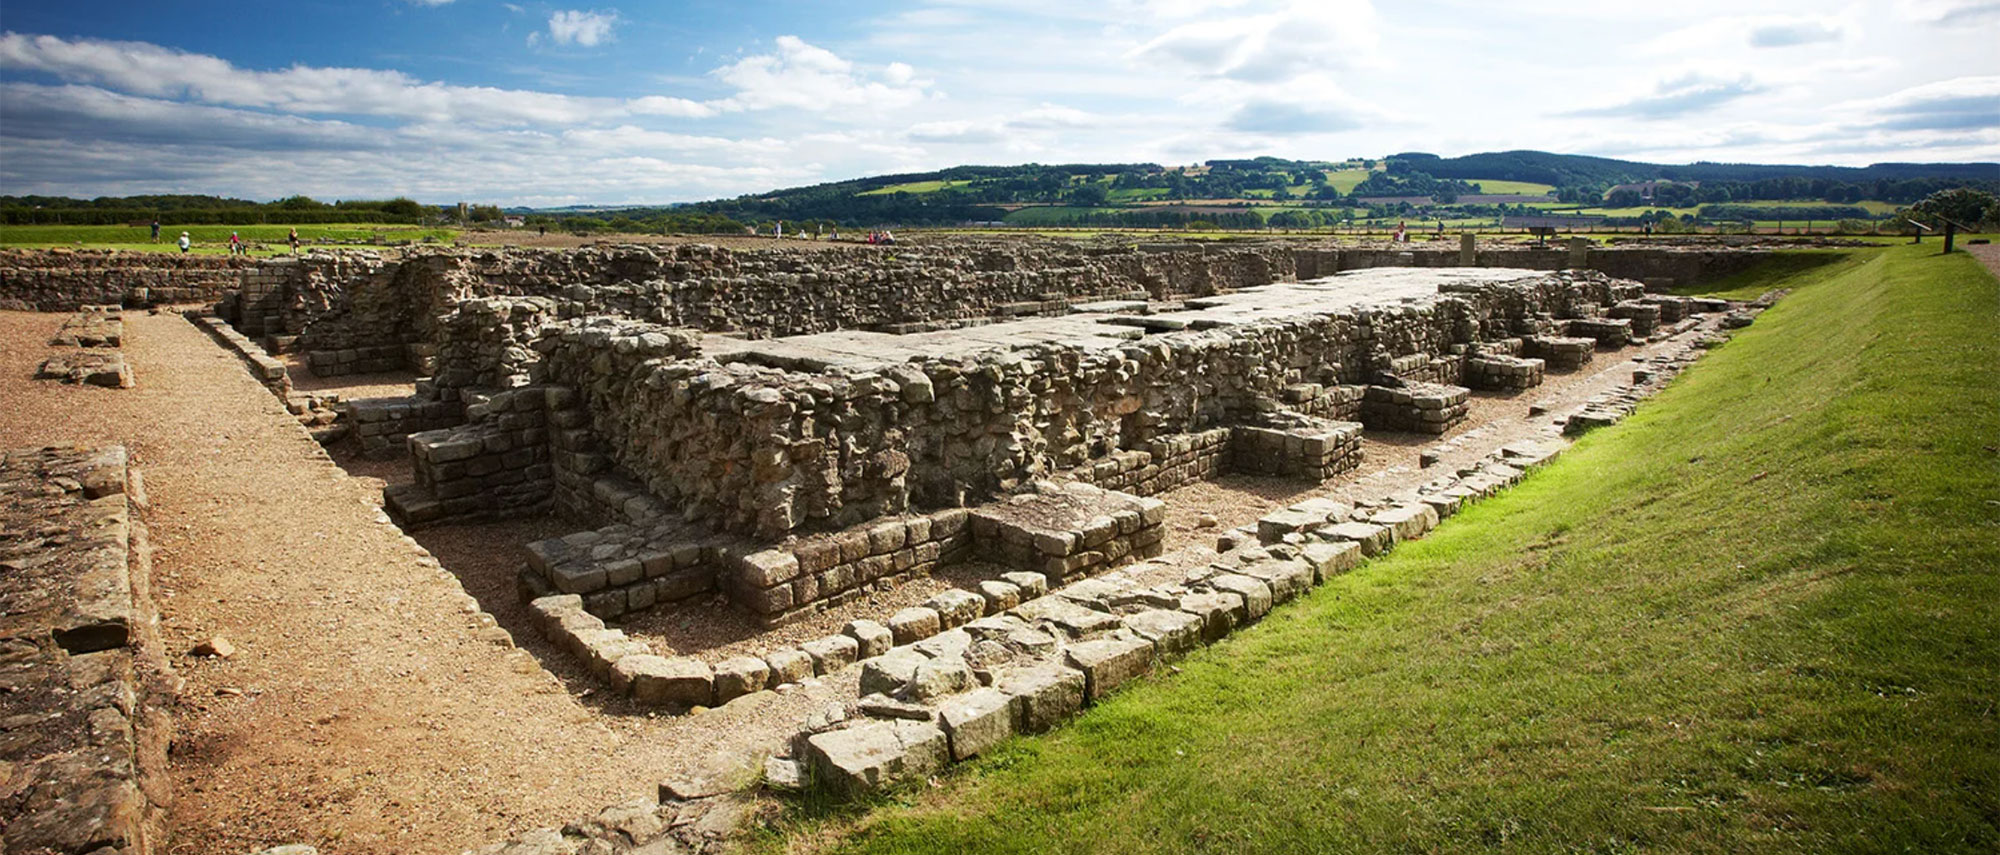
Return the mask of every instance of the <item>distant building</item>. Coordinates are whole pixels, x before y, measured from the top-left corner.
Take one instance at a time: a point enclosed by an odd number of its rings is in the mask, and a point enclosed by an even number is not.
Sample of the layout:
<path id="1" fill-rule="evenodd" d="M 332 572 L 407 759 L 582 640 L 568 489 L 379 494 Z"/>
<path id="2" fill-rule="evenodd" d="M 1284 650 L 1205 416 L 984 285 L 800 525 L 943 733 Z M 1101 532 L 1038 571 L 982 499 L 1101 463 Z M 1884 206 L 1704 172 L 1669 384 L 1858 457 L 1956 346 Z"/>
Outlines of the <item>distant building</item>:
<path id="1" fill-rule="evenodd" d="M 510 228 L 520 228 L 525 227 L 526 223 L 525 218 L 520 216 L 507 216 L 503 218 L 504 225 Z"/>

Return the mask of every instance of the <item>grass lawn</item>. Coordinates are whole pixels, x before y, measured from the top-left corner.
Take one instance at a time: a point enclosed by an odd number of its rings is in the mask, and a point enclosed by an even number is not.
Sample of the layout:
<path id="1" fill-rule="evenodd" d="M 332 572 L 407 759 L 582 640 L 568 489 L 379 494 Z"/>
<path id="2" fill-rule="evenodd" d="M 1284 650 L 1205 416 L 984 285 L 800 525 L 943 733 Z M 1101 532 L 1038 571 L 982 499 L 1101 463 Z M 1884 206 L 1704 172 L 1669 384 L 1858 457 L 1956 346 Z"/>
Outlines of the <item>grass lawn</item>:
<path id="1" fill-rule="evenodd" d="M 78 226 L 52 225 L 0 225 L 0 248 L 38 248 L 61 247 L 169 252 L 178 250 L 175 241 L 183 230 L 189 232 L 197 253 L 226 253 L 230 233 L 238 232 L 245 241 L 284 245 L 290 228 L 297 227 L 302 241 L 320 248 L 316 241 L 328 239 L 343 245 L 365 246 L 378 237 L 390 241 L 432 241 L 450 243 L 459 233 L 457 229 L 378 224 L 344 224 L 212 225 L 162 226 L 160 241 L 151 242 L 147 226 L 92 225 Z"/>
<path id="2" fill-rule="evenodd" d="M 1729 285 L 1738 294 L 1780 285 L 1797 290 L 1620 425 L 1592 433 L 1555 464 L 1418 541 L 1327 584 L 1224 642 L 1181 660 L 1178 673 L 1143 680 L 1050 735 L 1014 740 L 984 760 L 955 769 L 941 787 L 889 797 L 862 809 L 800 803 L 765 847 L 807 852 L 2000 852 L 2000 382 L 2000 285 L 1965 254 L 1939 258 L 1933 245 L 1857 251 L 1824 264 L 1769 269 Z"/>
<path id="3" fill-rule="evenodd" d="M 1555 188 L 1551 185 L 1529 182 L 1494 179 L 1468 179 L 1471 183 L 1479 185 L 1481 194 L 1501 195 L 1506 194 L 1538 195 L 1552 193 Z"/>
<path id="4" fill-rule="evenodd" d="M 1372 174 L 1371 170 L 1356 168 L 1327 171 L 1328 184 L 1344 195 L 1351 194 L 1354 188 L 1364 181 Z"/>

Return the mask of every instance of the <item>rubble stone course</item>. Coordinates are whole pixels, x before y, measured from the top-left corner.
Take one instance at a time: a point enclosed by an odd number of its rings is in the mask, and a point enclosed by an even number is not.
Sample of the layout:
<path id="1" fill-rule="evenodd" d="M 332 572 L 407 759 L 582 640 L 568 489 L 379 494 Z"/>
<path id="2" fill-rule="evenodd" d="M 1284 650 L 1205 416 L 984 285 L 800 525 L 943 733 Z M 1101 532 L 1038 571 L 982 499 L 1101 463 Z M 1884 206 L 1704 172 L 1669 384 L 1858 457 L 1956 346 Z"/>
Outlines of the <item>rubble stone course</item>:
<path id="1" fill-rule="evenodd" d="M 0 452 L 0 664 L 4 664 L 11 690 L 0 694 L 0 718 L 6 721 L 7 738 L 0 746 L 0 766 L 9 772 L 0 796 L 0 850 L 21 853 L 110 853 L 142 855 L 162 850 L 159 825 L 169 786 L 165 773 L 171 677 L 159 648 L 149 592 L 149 552 L 144 527 L 135 514 L 124 448 L 50 446 Z"/>

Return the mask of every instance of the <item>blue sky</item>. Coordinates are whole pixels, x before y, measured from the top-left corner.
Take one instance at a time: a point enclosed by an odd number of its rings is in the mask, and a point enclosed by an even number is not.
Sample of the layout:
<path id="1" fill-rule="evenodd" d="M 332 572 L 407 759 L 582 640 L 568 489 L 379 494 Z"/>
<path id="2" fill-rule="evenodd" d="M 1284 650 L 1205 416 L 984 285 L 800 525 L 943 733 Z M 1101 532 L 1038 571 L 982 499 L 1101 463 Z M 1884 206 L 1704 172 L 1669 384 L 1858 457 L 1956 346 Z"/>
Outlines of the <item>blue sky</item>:
<path id="1" fill-rule="evenodd" d="M 1685 0 L 1669 4 L 1523 4 L 1454 0 L 1259 2 L 1248 0 L 940 0 L 862 3 L 759 2 L 607 3 L 372 0 L 267 4 L 7 0 L 0 8 L 0 194 L 218 193 L 257 199 L 413 196 L 424 201 L 544 205 L 682 202 L 867 175 L 976 163 L 1145 161 L 1172 164 L 1263 154 L 1312 159 L 1529 148 L 1647 160 L 1833 163 L 2000 160 L 2000 3 L 1992 0 L 1865 0 L 1848 4 Z"/>

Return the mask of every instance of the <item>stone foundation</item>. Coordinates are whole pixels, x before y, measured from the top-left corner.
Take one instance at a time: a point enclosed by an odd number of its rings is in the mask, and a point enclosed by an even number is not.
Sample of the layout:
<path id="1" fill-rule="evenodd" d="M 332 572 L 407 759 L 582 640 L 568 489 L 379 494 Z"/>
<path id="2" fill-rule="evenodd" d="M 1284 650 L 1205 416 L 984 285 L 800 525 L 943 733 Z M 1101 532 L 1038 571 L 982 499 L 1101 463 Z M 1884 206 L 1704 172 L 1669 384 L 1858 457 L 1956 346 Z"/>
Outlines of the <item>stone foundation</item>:
<path id="1" fill-rule="evenodd" d="M 1597 339 L 1556 336 L 1531 336 L 1524 341 L 1523 350 L 1529 357 L 1543 359 L 1550 370 L 1565 371 L 1576 371 L 1591 361 L 1598 344 Z"/>
<path id="2" fill-rule="evenodd" d="M 1319 483 L 1359 467 L 1362 455 L 1360 444 L 1362 424 L 1306 418 L 1305 424 L 1286 428 L 1243 426 L 1232 427 L 1229 455 L 1232 470 L 1241 473 L 1305 479 Z"/>
<path id="3" fill-rule="evenodd" d="M 0 743 L 0 768 L 8 772 L 0 804 L 0 849 L 18 853 L 113 853 L 141 855 L 162 851 L 162 815 L 171 790 L 165 766 L 172 679 L 160 650 L 149 592 L 150 558 L 143 525 L 134 515 L 124 448 L 94 450 L 55 446 L 7 451 L 0 458 L 0 544 L 0 654 L 10 690 L 0 694 L 0 719 L 7 721 L 7 739 Z"/>
<path id="4" fill-rule="evenodd" d="M 1361 422 L 1370 429 L 1442 434 L 1465 419 L 1468 411 L 1469 390 L 1463 387 L 1424 383 L 1413 383 L 1398 387 L 1369 386 L 1361 408 Z"/>

